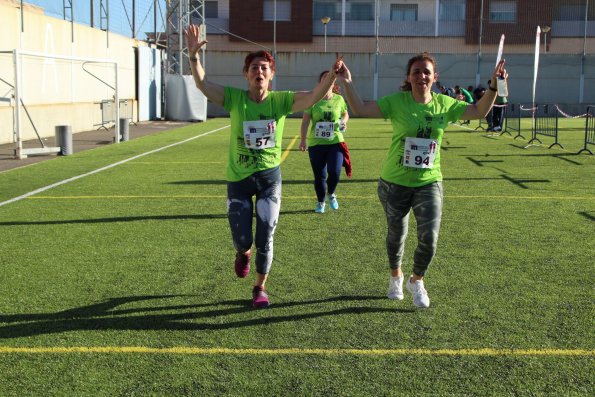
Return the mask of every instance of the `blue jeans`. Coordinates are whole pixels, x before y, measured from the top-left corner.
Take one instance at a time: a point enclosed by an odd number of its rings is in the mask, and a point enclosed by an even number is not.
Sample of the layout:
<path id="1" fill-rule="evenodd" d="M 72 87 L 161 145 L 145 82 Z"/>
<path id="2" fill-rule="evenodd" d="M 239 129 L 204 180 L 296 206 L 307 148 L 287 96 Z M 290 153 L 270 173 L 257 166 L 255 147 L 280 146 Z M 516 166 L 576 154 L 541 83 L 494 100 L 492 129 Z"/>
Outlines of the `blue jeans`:
<path id="1" fill-rule="evenodd" d="M 273 259 L 273 238 L 279 216 L 281 201 L 281 174 L 279 166 L 274 168 L 258 172 L 238 182 L 227 182 L 227 212 L 234 246 L 238 252 L 243 252 L 250 250 L 254 241 L 256 249 L 256 271 L 261 274 L 269 274 Z M 253 196 L 256 196 L 256 229 L 254 239 L 252 233 L 252 222 L 254 209 Z"/>
<path id="2" fill-rule="evenodd" d="M 314 186 L 318 202 L 324 202 L 327 191 L 329 195 L 334 194 L 339 181 L 343 162 L 343 154 L 338 144 L 332 144 L 330 145 L 318 145 L 309 147 L 308 152 L 314 176 Z"/>
<path id="3" fill-rule="evenodd" d="M 412 209 L 416 219 L 418 243 L 413 257 L 413 273 L 420 276 L 424 276 L 436 252 L 443 204 L 443 197 L 442 182 L 436 182 L 420 187 L 407 187 L 390 183 L 380 179 L 378 185 L 378 196 L 386 214 L 388 229 L 386 245 L 390 269 L 396 269 L 401 267 L 403 254 L 408 230 L 409 213 Z"/>

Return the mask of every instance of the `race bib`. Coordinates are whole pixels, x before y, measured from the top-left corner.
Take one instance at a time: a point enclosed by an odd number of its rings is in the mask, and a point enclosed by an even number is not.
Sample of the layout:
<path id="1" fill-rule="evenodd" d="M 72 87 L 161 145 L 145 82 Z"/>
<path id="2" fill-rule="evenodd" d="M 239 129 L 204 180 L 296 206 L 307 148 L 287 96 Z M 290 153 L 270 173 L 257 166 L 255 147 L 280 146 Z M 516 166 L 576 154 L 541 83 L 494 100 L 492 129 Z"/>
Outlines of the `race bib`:
<path id="1" fill-rule="evenodd" d="M 257 150 L 272 148 L 276 146 L 276 125 L 275 120 L 264 120 L 244 121 L 243 125 L 244 143 L 247 148 Z"/>
<path id="2" fill-rule="evenodd" d="M 432 168 L 435 160 L 438 148 L 438 144 L 435 140 L 422 138 L 406 137 L 403 160 L 403 165 L 414 168 Z"/>
<path id="3" fill-rule="evenodd" d="M 334 138 L 334 122 L 317 122 L 315 126 L 315 137 L 318 138 L 322 139 L 331 140 Z"/>

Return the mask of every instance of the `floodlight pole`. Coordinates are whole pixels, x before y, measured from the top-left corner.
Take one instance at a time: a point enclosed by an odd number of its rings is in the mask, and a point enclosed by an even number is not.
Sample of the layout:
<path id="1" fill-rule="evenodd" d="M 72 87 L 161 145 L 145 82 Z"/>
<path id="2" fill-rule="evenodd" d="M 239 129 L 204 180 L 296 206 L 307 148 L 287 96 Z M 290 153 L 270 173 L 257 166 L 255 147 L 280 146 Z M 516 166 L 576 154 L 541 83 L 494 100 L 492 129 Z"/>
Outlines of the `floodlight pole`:
<path id="1" fill-rule="evenodd" d="M 331 20 L 331 18 L 327 16 L 325 16 L 320 19 L 324 26 L 324 51 L 326 54 L 327 50 L 327 25 Z"/>
<path id="2" fill-rule="evenodd" d="M 551 28 L 550 26 L 543 26 L 542 31 L 544 34 L 544 54 L 547 54 L 547 33 L 550 32 Z"/>

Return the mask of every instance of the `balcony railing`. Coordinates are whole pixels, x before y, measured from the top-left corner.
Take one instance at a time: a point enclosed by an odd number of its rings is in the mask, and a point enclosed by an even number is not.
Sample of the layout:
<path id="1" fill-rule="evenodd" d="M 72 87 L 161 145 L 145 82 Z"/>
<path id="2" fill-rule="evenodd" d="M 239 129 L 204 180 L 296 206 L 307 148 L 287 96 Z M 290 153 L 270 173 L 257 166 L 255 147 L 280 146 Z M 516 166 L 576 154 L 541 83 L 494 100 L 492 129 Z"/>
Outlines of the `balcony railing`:
<path id="1" fill-rule="evenodd" d="M 406 37 L 419 36 L 435 36 L 436 32 L 435 21 L 393 21 L 381 20 L 379 24 L 379 36 L 402 36 Z M 345 36 L 375 36 L 375 21 L 346 21 L 345 26 Z M 438 36 L 448 36 L 463 37 L 465 34 L 465 21 L 450 21 L 446 22 L 440 22 L 438 28 Z M 333 20 L 327 26 L 327 36 L 342 36 L 342 26 L 340 20 Z M 313 20 L 313 35 L 317 36 L 324 35 L 324 25 L 318 20 Z"/>

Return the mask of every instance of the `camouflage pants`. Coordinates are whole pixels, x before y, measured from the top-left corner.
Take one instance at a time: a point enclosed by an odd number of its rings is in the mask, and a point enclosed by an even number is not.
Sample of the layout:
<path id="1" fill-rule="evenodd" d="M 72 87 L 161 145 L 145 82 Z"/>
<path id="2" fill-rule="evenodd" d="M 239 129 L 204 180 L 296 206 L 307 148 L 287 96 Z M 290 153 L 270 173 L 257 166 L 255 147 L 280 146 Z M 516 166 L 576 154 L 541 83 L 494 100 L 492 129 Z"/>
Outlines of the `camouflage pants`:
<path id="1" fill-rule="evenodd" d="M 424 276 L 436 252 L 442 211 L 443 200 L 442 183 L 436 182 L 420 187 L 406 187 L 390 183 L 380 179 L 378 185 L 378 196 L 386 214 L 388 230 L 386 241 L 386 245 L 390 269 L 396 269 L 401 267 L 408 229 L 409 213 L 413 210 L 417 225 L 418 244 L 413 257 L 413 271 L 416 275 Z"/>

